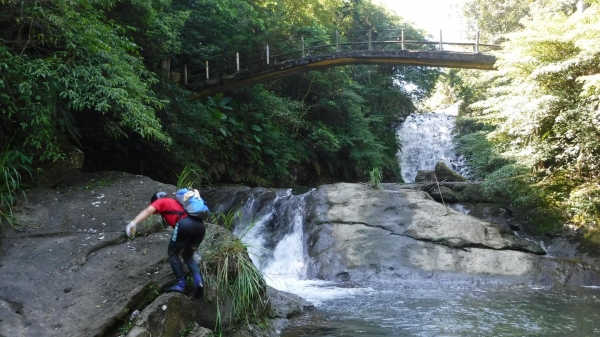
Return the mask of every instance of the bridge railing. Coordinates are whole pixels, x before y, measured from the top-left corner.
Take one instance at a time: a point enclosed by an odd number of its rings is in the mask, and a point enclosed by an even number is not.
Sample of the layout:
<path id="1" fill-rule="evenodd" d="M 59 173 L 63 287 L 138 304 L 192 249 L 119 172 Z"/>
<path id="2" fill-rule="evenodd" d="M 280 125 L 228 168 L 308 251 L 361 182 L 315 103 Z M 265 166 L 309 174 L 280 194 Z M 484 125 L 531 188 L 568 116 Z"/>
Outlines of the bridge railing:
<path id="1" fill-rule="evenodd" d="M 332 39 L 333 43 L 322 45 L 314 44 L 321 42 L 301 37 L 297 39 L 278 44 L 266 44 L 262 47 L 229 54 L 201 65 L 185 66 L 184 71 L 184 84 L 190 84 L 214 78 L 232 76 L 241 71 L 251 71 L 267 64 L 276 64 L 289 60 L 309 56 L 327 54 L 336 52 L 362 50 L 419 50 L 442 51 L 448 46 L 452 46 L 454 50 L 476 53 L 498 49 L 500 46 L 480 43 L 478 33 L 474 34 L 476 38 L 471 42 L 449 42 L 442 40 L 442 30 L 437 41 L 426 39 L 426 35 L 423 31 L 410 28 L 396 28 L 380 31 L 375 30 L 347 32 L 343 34 L 336 32 Z"/>

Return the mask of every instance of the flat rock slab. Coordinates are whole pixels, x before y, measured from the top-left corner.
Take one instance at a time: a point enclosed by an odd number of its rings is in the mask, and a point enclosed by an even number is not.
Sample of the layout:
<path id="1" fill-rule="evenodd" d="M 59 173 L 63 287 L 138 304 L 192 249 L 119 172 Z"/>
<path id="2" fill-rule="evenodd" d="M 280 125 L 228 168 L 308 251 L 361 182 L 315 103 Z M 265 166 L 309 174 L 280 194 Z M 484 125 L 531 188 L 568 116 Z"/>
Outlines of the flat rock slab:
<path id="1" fill-rule="evenodd" d="M 50 187 L 27 190 L 27 200 L 20 200 L 15 210 L 16 217 L 23 226 L 20 230 L 4 228 L 0 239 L 0 336 L 47 337 L 59 336 L 66 337 L 114 336 L 120 328 L 126 327 L 133 310 L 140 310 L 139 323 L 131 332 L 131 336 L 179 336 L 182 331 L 192 332 L 190 336 L 206 336 L 215 325 L 216 301 L 205 303 L 201 300 L 189 300 L 188 295 L 177 294 L 160 295 L 161 289 L 175 280 L 167 258 L 167 247 L 171 234 L 170 228 L 163 230 L 156 215 L 138 226 L 138 235 L 132 240 L 127 239 L 124 231 L 127 223 L 149 204 L 150 197 L 158 191 L 175 192 L 175 186 L 160 183 L 145 177 L 117 172 L 73 173 Z M 293 315 L 304 309 L 295 298 L 277 295 L 277 290 L 270 290 L 275 298 L 270 307 L 273 313 L 285 313 L 285 317 Z M 220 226 L 208 224 L 206 237 L 200 249 L 204 253 L 226 237 L 231 238 L 234 234 Z M 184 305 L 194 314 L 184 317 L 175 310 Z M 214 292 L 209 283 L 212 275 L 204 275 L 208 293 Z M 222 300 L 219 303 L 222 313 L 232 303 Z M 226 188 L 224 201 L 236 198 Z M 257 328 L 252 328 L 265 336 L 270 334 Z M 281 325 L 287 318 L 279 318 L 276 324 Z M 227 327 L 229 320 L 223 317 L 223 327 Z M 162 311 L 164 304 L 170 310 Z"/>
<path id="2" fill-rule="evenodd" d="M 0 243 L 3 249 L 0 256 L 0 316 L 3 320 L 0 326 L 0 336 L 97 336 L 123 323 L 118 320 L 119 315 L 127 315 L 132 308 L 140 303 L 152 284 L 163 285 L 172 278 L 170 267 L 166 261 L 166 247 L 170 236 L 169 232 L 160 232 L 147 236 L 142 235 L 131 241 L 127 240 L 124 233 L 125 224 L 148 204 L 150 196 L 158 190 L 165 190 L 168 186 L 143 177 L 114 172 L 106 172 L 95 174 L 77 174 L 50 188 L 27 191 L 28 199 L 20 203 L 15 213 L 20 222 L 25 225 L 22 232 L 9 228 L 4 231 Z"/>

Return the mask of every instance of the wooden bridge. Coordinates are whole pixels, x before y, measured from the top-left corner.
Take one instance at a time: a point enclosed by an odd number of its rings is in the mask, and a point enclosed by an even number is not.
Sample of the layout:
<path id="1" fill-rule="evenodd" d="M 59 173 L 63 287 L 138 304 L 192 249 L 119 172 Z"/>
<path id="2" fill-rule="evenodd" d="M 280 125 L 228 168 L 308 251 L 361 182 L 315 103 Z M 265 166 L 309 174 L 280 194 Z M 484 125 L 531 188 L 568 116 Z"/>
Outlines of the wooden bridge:
<path id="1" fill-rule="evenodd" d="M 402 33 L 392 40 L 378 41 L 372 41 L 371 32 L 367 33 L 368 41 L 340 43 L 336 31 L 336 44 L 314 47 L 306 49 L 302 38 L 302 49 L 279 55 L 270 56 L 269 45 L 266 46 L 264 57 L 256 61 L 248 62 L 244 65 L 245 70 L 240 71 L 240 55 L 236 54 L 236 66 L 209 71 L 208 63 L 202 68 L 196 68 L 188 73 L 187 66 L 184 71 L 184 83 L 190 90 L 196 92 L 189 99 L 194 99 L 232 90 L 251 85 L 265 82 L 300 73 L 337 66 L 359 64 L 377 64 L 477 69 L 484 70 L 494 70 L 496 58 L 493 54 L 480 52 L 480 47 L 497 50 L 500 46 L 480 44 L 478 36 L 473 43 L 457 43 L 443 42 L 440 31 L 440 42 L 405 39 L 404 28 Z M 452 45 L 470 49 L 473 51 L 444 51 L 444 45 Z M 343 50 L 343 48 L 363 48 L 358 50 Z M 252 68 L 247 66 L 254 63 Z"/>

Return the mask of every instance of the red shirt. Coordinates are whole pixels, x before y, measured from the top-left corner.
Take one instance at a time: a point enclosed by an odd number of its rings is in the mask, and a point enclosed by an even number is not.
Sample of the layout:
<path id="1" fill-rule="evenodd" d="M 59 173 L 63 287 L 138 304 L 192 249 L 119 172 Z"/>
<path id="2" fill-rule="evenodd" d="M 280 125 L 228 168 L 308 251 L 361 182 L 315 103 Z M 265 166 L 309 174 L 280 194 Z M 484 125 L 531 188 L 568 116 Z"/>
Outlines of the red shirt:
<path id="1" fill-rule="evenodd" d="M 183 207 L 179 202 L 174 199 L 166 197 L 168 198 L 160 198 L 151 203 L 150 206 L 152 206 L 156 209 L 157 213 L 161 214 L 167 223 L 172 227 L 174 227 L 178 220 L 187 217 Z M 179 212 L 184 213 L 180 215 L 178 214 L 164 214 L 164 212 Z"/>

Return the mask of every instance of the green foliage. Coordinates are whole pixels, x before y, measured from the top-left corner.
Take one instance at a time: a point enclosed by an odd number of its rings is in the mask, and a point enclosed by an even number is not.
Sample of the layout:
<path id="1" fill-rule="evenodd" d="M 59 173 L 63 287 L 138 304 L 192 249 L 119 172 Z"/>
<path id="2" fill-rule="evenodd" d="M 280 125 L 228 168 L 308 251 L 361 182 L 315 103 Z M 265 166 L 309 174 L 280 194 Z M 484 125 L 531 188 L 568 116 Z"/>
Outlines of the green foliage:
<path id="1" fill-rule="evenodd" d="M 216 275 L 216 283 L 217 303 L 221 303 L 222 300 L 228 300 L 232 301 L 232 319 L 238 322 L 247 323 L 255 317 L 260 307 L 261 299 L 264 293 L 266 285 L 265 281 L 261 273 L 252 262 L 247 253 L 247 245 L 242 243 L 241 239 L 231 237 L 217 243 L 212 253 L 205 256 L 205 265 L 208 270 Z M 216 330 L 221 330 L 221 322 L 220 309 L 218 309 L 216 325 Z"/>
<path id="2" fill-rule="evenodd" d="M 126 35 L 136 42 L 140 47 L 140 53 L 146 59 L 151 61 L 151 64 L 158 64 L 161 59 L 181 52 L 186 47 L 182 45 L 182 37 L 184 30 L 184 25 L 190 19 L 191 10 L 187 9 L 180 10 L 173 6 L 173 2 L 169 0 L 150 1 L 142 0 L 129 0 L 117 2 L 107 13 L 107 16 L 127 27 Z"/>
<path id="3" fill-rule="evenodd" d="M 162 107 L 165 102 L 157 100 L 149 86 L 156 81 L 154 75 L 145 68 L 141 59 L 134 54 L 138 50 L 136 44 L 121 35 L 121 27 L 105 19 L 102 12 L 85 0 L 70 3 L 58 1 L 11 3 L 4 9 L 13 16 L 0 16 L 0 26 L 10 25 L 14 29 L 3 31 L 0 35 L 0 95 L 4 98 L 0 104 L 0 123 L 9 130 L 20 131 L 16 141 L 42 160 L 57 160 L 65 158 L 61 149 L 69 142 L 76 142 L 81 136 L 79 129 L 82 123 L 93 123 L 95 128 L 102 130 L 105 137 L 114 138 L 127 136 L 126 130 L 132 131 L 146 138 L 151 138 L 167 144 L 172 140 L 164 133 L 158 120 L 154 115 L 155 109 Z M 101 116 L 100 123 L 87 119 L 94 115 Z M 21 31 L 28 31 L 29 40 L 22 40 Z"/>
<path id="4" fill-rule="evenodd" d="M 569 196 L 568 203 L 570 207 L 569 214 L 575 223 L 582 223 L 591 225 L 597 228 L 600 226 L 600 184 L 597 182 L 591 182 L 578 186 L 572 190 Z"/>
<path id="5" fill-rule="evenodd" d="M 242 220 L 242 214 L 240 210 L 234 210 L 232 209 L 225 213 L 221 212 L 211 213 L 210 217 L 208 221 L 209 223 L 213 223 L 218 224 L 231 231 L 235 220 Z"/>
<path id="6" fill-rule="evenodd" d="M 529 173 L 527 168 L 523 166 L 515 164 L 510 164 L 499 168 L 488 175 L 482 185 L 484 192 L 489 196 L 499 196 L 511 200 L 518 207 L 532 206 L 536 203 L 534 199 L 535 197 L 532 186 L 535 182 Z"/>
<path id="7" fill-rule="evenodd" d="M 469 34 L 469 38 L 474 38 L 477 31 L 480 31 L 480 37 L 483 41 L 490 42 L 494 42 L 494 39 L 503 34 L 509 33 L 521 28 L 519 22 L 529 11 L 529 5 L 534 0 L 497 0 L 493 1 L 483 0 L 467 0 L 464 4 L 462 10 L 462 15 L 466 22 Z"/>
<path id="8" fill-rule="evenodd" d="M 176 183 L 177 188 L 186 188 L 190 189 L 194 186 L 206 186 L 202 184 L 208 182 L 208 177 L 205 171 L 200 168 L 194 163 L 188 163 L 184 168 L 181 174 L 178 175 L 177 185 Z"/>
<path id="9" fill-rule="evenodd" d="M 0 183 L 0 226 L 5 227 L 6 223 L 16 228 L 18 225 L 13 216 L 12 211 L 16 196 L 19 192 L 24 194 L 21 183 L 22 178 L 21 173 L 24 172 L 31 173 L 31 158 L 18 151 L 10 148 L 11 142 L 7 142 L 3 147 L 0 156 L 0 174 L 2 179 Z"/>
<path id="10" fill-rule="evenodd" d="M 463 153 L 470 153 L 478 178 L 499 181 L 514 181 L 517 183 L 503 187 L 516 204 L 548 207 L 548 213 L 566 217 L 577 225 L 597 226 L 600 217 L 597 211 L 598 199 L 595 184 L 599 181 L 600 145 L 600 122 L 598 115 L 600 77 L 597 65 L 600 61 L 600 39 L 598 5 L 594 4 L 583 13 L 574 13 L 573 4 L 560 1 L 533 2 L 528 16 L 521 20 L 522 30 L 508 35 L 497 64 L 501 76 L 493 80 L 484 96 L 477 95 L 473 98 L 480 101 L 470 105 L 466 112 L 488 126 L 480 130 L 467 130 L 459 138 L 459 147 Z M 501 186 L 490 181 L 493 190 L 500 191 Z"/>
<path id="11" fill-rule="evenodd" d="M 512 161 L 502 156 L 498 149 L 488 140 L 489 132 L 483 131 L 474 131 L 463 130 L 461 134 L 457 135 L 454 139 L 457 152 L 462 155 L 468 160 L 470 171 L 469 175 L 471 179 L 478 180 L 482 180 L 489 174 L 512 162 Z M 460 124 L 460 118 L 456 124 Z"/>
<path id="12" fill-rule="evenodd" d="M 299 50 L 302 37 L 308 46 L 331 44 L 339 30 L 342 42 L 364 37 L 367 30 L 373 30 L 374 38 L 391 39 L 395 35 L 387 29 L 403 24 L 401 18 L 391 14 L 370 1 L 315 0 L 257 1 L 233 0 L 87 1 L 44 0 L 24 3 L 8 0 L 0 20 L 0 52 L 0 126 L 10 132 L 19 131 L 15 143 L 35 160 L 63 160 L 63 147 L 75 145 L 86 153 L 86 170 L 120 170 L 147 175 L 157 180 L 174 182 L 194 176 L 205 184 L 211 181 L 271 186 L 310 185 L 335 181 L 360 181 L 371 168 L 380 166 L 384 179 L 400 179 L 396 153 L 399 146 L 393 125 L 398 117 L 415 110 L 412 100 L 428 96 L 440 73 L 436 68 L 393 66 L 347 66 L 312 72 L 195 101 L 188 101 L 191 92 L 153 72 L 162 73 L 161 58 L 170 57 L 171 70 L 182 72 L 185 65 L 192 75 L 202 71 L 196 66 L 209 60 L 212 70 L 235 65 L 235 52 L 239 51 L 243 68 L 255 67 L 245 63 L 264 53 L 265 42 L 270 44 L 272 54 Z M 406 88 L 412 85 L 418 88 L 409 92 Z"/>
<path id="13" fill-rule="evenodd" d="M 149 302 L 153 302 L 152 301 L 160 296 L 159 288 L 158 285 L 153 283 L 149 287 L 150 295 Z"/>
<path id="14" fill-rule="evenodd" d="M 118 328 L 119 333 L 119 337 L 123 337 L 127 335 L 127 334 L 134 326 L 134 322 L 127 320 Z"/>
<path id="15" fill-rule="evenodd" d="M 372 187 L 378 189 L 382 189 L 381 183 L 382 177 L 382 172 L 380 168 L 379 167 L 375 167 L 370 171 L 368 172 L 370 178 L 369 182 Z"/>

